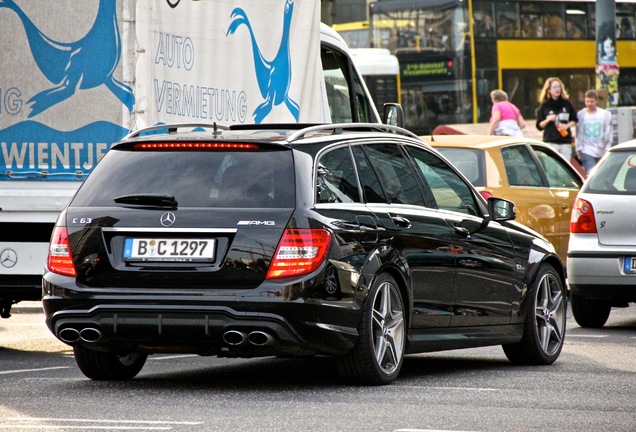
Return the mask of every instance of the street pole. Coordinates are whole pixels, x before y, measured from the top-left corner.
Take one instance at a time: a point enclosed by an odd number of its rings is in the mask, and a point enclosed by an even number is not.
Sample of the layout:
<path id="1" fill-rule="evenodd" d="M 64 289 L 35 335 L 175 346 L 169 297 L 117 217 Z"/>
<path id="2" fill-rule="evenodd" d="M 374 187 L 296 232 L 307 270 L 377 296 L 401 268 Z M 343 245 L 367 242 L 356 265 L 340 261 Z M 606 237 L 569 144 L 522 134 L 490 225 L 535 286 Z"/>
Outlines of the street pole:
<path id="1" fill-rule="evenodd" d="M 607 107 L 616 107 L 618 104 L 618 85 L 619 67 L 617 62 L 616 37 L 616 9 L 615 0 L 596 0 L 596 11 L 596 86 L 597 90 L 607 90 Z"/>

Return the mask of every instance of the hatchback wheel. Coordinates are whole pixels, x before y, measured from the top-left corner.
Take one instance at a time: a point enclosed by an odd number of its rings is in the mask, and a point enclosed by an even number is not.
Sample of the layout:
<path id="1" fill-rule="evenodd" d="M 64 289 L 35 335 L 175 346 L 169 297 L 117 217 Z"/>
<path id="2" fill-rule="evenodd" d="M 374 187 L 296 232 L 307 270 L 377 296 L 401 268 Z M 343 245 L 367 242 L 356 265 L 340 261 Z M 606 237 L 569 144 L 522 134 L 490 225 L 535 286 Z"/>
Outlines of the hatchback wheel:
<path id="1" fill-rule="evenodd" d="M 559 356 L 564 342 L 566 326 L 566 309 L 567 303 L 564 286 L 554 268 L 544 264 L 539 270 L 532 291 L 532 302 L 525 318 L 524 333 L 521 341 L 515 344 L 503 345 L 504 352 L 510 361 L 515 364 L 538 365 L 545 365 L 553 363 Z"/>
<path id="2" fill-rule="evenodd" d="M 79 346 L 74 346 L 74 354 L 77 365 L 86 377 L 98 381 L 118 381 L 129 380 L 133 378 L 140 372 L 144 365 L 147 358 L 147 354 L 137 353 L 131 353 L 123 354 L 93 351 Z"/>
<path id="3" fill-rule="evenodd" d="M 587 328 L 599 328 L 604 326 L 608 319 L 611 311 L 611 306 L 608 302 L 600 300 L 589 300 L 574 294 L 572 294 L 571 304 L 572 312 L 576 322 L 582 327 Z"/>
<path id="4" fill-rule="evenodd" d="M 345 378 L 357 383 L 372 385 L 380 385 L 392 383 L 397 377 L 403 362 L 406 335 L 404 313 L 404 304 L 396 282 L 391 276 L 384 274 L 377 278 L 370 291 L 369 296 L 365 304 L 359 330 L 359 338 L 354 348 L 345 356 L 338 358 L 337 364 L 339 373 Z"/>

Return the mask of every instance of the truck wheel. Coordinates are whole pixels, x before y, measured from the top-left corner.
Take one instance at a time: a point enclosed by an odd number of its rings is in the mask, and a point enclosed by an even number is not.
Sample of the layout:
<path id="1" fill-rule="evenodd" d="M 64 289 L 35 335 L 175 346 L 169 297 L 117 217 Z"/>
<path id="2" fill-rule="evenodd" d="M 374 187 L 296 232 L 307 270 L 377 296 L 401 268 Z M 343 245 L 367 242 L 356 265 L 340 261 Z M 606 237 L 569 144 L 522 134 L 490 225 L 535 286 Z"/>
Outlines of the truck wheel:
<path id="1" fill-rule="evenodd" d="M 140 372 L 144 365 L 147 358 L 147 354 L 137 353 L 130 353 L 124 354 L 94 351 L 78 346 L 73 346 L 74 354 L 77 365 L 86 377 L 98 381 L 121 381 L 133 379 Z"/>
<path id="2" fill-rule="evenodd" d="M 610 315 L 611 307 L 608 302 L 600 300 L 588 300 L 578 295 L 572 294 L 571 303 L 571 309 L 576 322 L 582 327 L 587 328 L 602 328 L 607 321 Z"/>
<path id="3" fill-rule="evenodd" d="M 539 270 L 531 294 L 531 303 L 527 312 L 524 325 L 524 335 L 519 343 L 503 345 L 504 352 L 511 363 L 529 365 L 543 365 L 552 364 L 559 356 L 563 346 L 565 337 L 567 300 L 564 287 L 558 275 L 552 266 L 544 264 Z"/>
<path id="4" fill-rule="evenodd" d="M 349 353 L 337 359 L 338 372 L 345 378 L 358 384 L 375 385 L 382 385 L 391 383 L 397 378 L 403 362 L 406 335 L 403 300 L 395 280 L 387 274 L 382 274 L 375 281 L 364 305 L 360 324 L 358 329 L 359 336 L 355 346 Z"/>

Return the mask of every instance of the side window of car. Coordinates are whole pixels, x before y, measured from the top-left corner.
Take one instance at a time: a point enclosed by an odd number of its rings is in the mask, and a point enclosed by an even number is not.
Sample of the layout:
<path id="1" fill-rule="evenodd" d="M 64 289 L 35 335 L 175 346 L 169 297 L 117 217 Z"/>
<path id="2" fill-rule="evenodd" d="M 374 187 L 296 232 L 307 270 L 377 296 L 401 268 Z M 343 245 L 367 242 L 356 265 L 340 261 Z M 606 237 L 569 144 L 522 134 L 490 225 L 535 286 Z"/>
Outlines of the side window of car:
<path id="1" fill-rule="evenodd" d="M 340 147 L 340 148 L 327 152 L 319 159 L 317 172 L 316 199 L 316 203 L 345 203 L 360 202 L 360 196 L 356 174 L 350 152 L 349 147 Z"/>
<path id="2" fill-rule="evenodd" d="M 374 170 L 379 178 L 387 198 L 388 202 L 393 203 L 418 205 L 423 206 L 424 202 L 421 191 L 414 174 L 398 145 L 390 144 L 374 144 L 364 146 Z"/>
<path id="3" fill-rule="evenodd" d="M 579 178 L 569 169 L 565 165 L 558 157 L 552 154 L 548 150 L 538 147 L 533 147 L 546 174 L 550 187 L 573 189 L 579 189 L 582 184 Z"/>
<path id="4" fill-rule="evenodd" d="M 358 176 L 364 193 L 365 201 L 368 203 L 386 203 L 387 199 L 381 185 L 376 173 L 373 168 L 366 154 L 363 150 L 362 146 L 353 146 L 352 149 L 358 172 Z"/>
<path id="5" fill-rule="evenodd" d="M 451 167 L 442 160 L 433 154 L 423 149 L 415 147 L 409 147 L 409 151 L 416 165 L 419 169 L 436 202 L 438 208 L 472 215 L 478 215 L 477 211 L 478 205 L 470 188 L 457 174 Z"/>
<path id="6" fill-rule="evenodd" d="M 539 172 L 539 168 L 526 145 L 516 145 L 501 148 L 501 150 L 509 185 L 514 186 L 539 187 L 545 186 Z"/>

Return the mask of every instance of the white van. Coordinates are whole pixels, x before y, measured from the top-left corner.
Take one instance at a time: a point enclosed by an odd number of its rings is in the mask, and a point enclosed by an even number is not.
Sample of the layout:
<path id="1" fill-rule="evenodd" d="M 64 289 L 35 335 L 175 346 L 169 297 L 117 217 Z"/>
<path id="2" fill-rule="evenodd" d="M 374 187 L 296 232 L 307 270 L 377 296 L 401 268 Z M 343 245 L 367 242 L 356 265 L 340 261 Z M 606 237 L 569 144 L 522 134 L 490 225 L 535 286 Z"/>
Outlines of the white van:
<path id="1" fill-rule="evenodd" d="M 17 3 L 10 8 L 0 8 L 0 44 L 6 47 L 0 67 L 0 234 L 0 317 L 9 317 L 12 304 L 24 300 L 39 300 L 41 296 L 41 277 L 46 260 L 51 232 L 58 215 L 94 166 L 113 144 L 142 123 L 139 119 L 191 97 L 198 105 L 198 121 L 218 121 L 201 115 L 203 109 L 214 112 L 205 99 L 215 92 L 227 100 L 229 92 L 215 88 L 213 72 L 188 67 L 203 64 L 203 57 L 215 53 L 210 45 L 215 39 L 197 39 L 204 31 L 188 34 L 190 19 L 181 34 L 160 27 L 154 14 L 161 13 L 167 23 L 180 22 L 171 18 L 176 12 L 193 15 L 192 10 L 221 7 L 220 2 L 182 2 L 174 10 L 162 2 L 126 2 L 118 0 L 99 3 L 97 12 L 93 2 L 78 4 L 74 15 L 54 2 L 22 10 Z M 322 69 L 314 82 L 320 89 L 322 119 L 326 122 L 380 122 L 380 117 L 361 76 L 353 64 L 344 40 L 331 28 L 323 24 L 320 28 L 320 56 Z M 228 30 L 228 23 L 241 17 L 238 10 L 256 19 L 250 23 L 256 27 L 258 15 L 243 2 L 245 9 L 223 10 L 224 23 L 221 29 L 203 25 L 203 29 L 221 35 L 223 43 L 241 48 L 241 57 L 253 55 L 245 41 L 250 41 L 246 26 L 235 26 L 233 35 Z M 52 45 L 44 29 L 58 27 L 55 38 L 61 41 L 59 46 L 77 44 L 77 55 L 69 56 L 53 47 L 44 54 L 40 47 Z M 94 41 L 100 49 L 99 55 L 82 57 L 79 44 L 85 43 L 93 33 L 101 38 Z M 152 34 L 140 30 L 144 16 L 153 23 Z M 180 81 L 169 75 L 175 70 L 187 75 Z M 32 44 L 32 40 L 45 37 L 49 44 Z M 305 5 L 295 2 L 297 16 Z M 16 64 L 22 64 L 19 75 L 14 69 Z M 186 96 L 183 89 L 194 89 Z M 308 79 L 300 72 L 296 78 Z M 152 73 L 144 74 L 152 67 L 156 68 Z M 246 109 L 248 121 L 252 112 Z M 311 40 L 319 40 L 312 32 Z M 198 84 L 190 86 L 186 79 Z"/>

